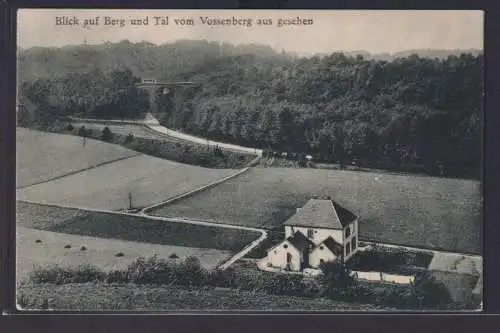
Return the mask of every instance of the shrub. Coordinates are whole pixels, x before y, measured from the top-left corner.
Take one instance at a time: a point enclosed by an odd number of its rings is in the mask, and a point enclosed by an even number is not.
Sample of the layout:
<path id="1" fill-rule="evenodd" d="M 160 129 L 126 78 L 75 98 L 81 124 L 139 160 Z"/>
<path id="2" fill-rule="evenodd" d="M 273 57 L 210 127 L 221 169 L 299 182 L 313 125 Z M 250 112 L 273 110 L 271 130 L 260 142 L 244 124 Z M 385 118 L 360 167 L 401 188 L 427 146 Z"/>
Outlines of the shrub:
<path id="1" fill-rule="evenodd" d="M 78 131 L 78 136 L 85 137 L 88 135 L 88 132 L 86 128 L 84 127 L 86 126 L 81 126 Z"/>
<path id="2" fill-rule="evenodd" d="M 69 131 L 73 131 L 74 129 L 73 125 L 71 124 L 72 123 L 68 124 L 66 128 L 68 132 Z"/>
<path id="3" fill-rule="evenodd" d="M 168 257 L 171 259 L 177 259 L 180 257 L 175 253 L 172 254 Z"/>
<path id="4" fill-rule="evenodd" d="M 34 283 L 51 283 L 56 284 L 79 283 L 83 283 L 99 281 L 104 281 L 106 274 L 94 266 L 90 265 L 81 265 L 76 268 L 63 268 L 59 266 L 54 266 L 46 268 L 36 268 L 29 274 L 29 280 Z"/>
<path id="5" fill-rule="evenodd" d="M 134 135 L 131 133 L 130 133 L 126 136 L 125 141 L 125 143 L 131 143 L 134 139 Z"/>
<path id="6" fill-rule="evenodd" d="M 110 129 L 106 126 L 102 131 L 101 134 L 101 139 L 104 141 L 111 141 L 113 138 L 113 134 Z"/>
<path id="7" fill-rule="evenodd" d="M 83 246 L 79 249 L 82 251 L 86 251 L 88 249 L 84 246 Z"/>
<path id="8" fill-rule="evenodd" d="M 119 252 L 114 255 L 117 257 L 123 257 L 124 255 L 124 253 L 120 252 Z"/>
<path id="9" fill-rule="evenodd" d="M 35 240 L 35 243 L 41 243 L 43 242 L 39 239 Z"/>
<path id="10" fill-rule="evenodd" d="M 65 249 L 67 249 L 71 248 L 71 245 L 67 244 L 69 245 L 64 246 Z"/>

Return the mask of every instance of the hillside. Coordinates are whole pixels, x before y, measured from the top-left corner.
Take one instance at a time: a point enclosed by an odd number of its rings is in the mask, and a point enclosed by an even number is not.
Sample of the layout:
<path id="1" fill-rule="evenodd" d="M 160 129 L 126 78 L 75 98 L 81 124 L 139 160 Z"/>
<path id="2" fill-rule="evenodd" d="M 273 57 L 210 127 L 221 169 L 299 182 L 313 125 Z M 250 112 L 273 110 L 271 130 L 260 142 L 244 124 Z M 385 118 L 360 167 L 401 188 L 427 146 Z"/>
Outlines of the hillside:
<path id="1" fill-rule="evenodd" d="M 256 45 L 237 46 L 199 41 L 184 41 L 157 46 L 146 43 L 132 44 L 124 41 L 116 44 L 72 46 L 60 49 L 31 49 L 20 53 L 20 70 L 24 79 L 39 77 L 35 82 L 24 82 L 19 92 L 24 114 L 34 114 L 35 122 L 44 122 L 54 117 L 72 115 L 101 118 L 141 117 L 149 102 L 143 91 L 132 85 L 142 77 L 153 76 L 162 80 L 187 80 L 199 83 L 199 87 L 185 91 L 183 104 L 179 106 L 169 92 L 158 93 L 159 118 L 162 125 L 211 139 L 253 147 L 315 155 L 316 162 L 338 163 L 342 165 L 354 163 L 364 167 L 425 173 L 437 176 L 481 179 L 481 156 L 483 77 L 483 55 L 474 50 L 457 56 L 460 51 L 449 51 L 451 55 L 444 57 L 447 51 L 432 50 L 422 51 L 425 57 L 400 53 L 390 62 L 351 56 L 340 53 L 300 58 L 284 53 L 277 53 L 269 47 Z"/>
<path id="2" fill-rule="evenodd" d="M 60 48 L 38 47 L 18 50 L 18 59 L 19 63 L 18 72 L 21 82 L 33 80 L 42 77 L 50 78 L 63 76 L 72 73 L 86 73 L 94 71 L 109 72 L 119 69 L 130 68 L 133 74 L 142 77 L 154 77 L 161 80 L 175 79 L 178 74 L 191 70 L 199 64 L 226 56 L 234 56 L 244 54 L 252 54 L 267 57 L 278 56 L 278 53 L 268 46 L 256 44 L 242 45 L 236 46 L 229 43 L 219 43 L 202 40 L 184 40 L 162 45 L 156 45 L 148 42 L 132 43 L 126 40 L 116 43 L 108 43 L 97 45 L 71 45 Z"/>

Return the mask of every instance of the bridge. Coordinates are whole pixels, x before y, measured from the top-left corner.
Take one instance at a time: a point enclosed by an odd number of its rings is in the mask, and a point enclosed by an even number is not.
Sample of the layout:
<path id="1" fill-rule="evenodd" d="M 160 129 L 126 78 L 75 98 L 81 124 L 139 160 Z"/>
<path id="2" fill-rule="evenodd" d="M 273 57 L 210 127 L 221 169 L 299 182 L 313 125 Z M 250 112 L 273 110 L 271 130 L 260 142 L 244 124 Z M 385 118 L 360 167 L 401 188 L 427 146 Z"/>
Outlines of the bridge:
<path id="1" fill-rule="evenodd" d="M 143 89 L 147 91 L 149 95 L 149 99 L 150 107 L 149 112 L 154 115 L 158 114 L 157 113 L 158 107 L 156 101 L 156 95 L 159 90 L 162 89 L 162 94 L 172 94 L 172 100 L 174 105 L 174 109 L 175 115 L 182 111 L 182 108 L 184 104 L 184 94 L 185 90 L 190 88 L 197 87 L 201 86 L 201 84 L 193 82 L 185 81 L 176 81 L 162 82 L 158 80 L 154 79 L 143 79 L 141 83 L 137 83 L 136 87 Z"/>

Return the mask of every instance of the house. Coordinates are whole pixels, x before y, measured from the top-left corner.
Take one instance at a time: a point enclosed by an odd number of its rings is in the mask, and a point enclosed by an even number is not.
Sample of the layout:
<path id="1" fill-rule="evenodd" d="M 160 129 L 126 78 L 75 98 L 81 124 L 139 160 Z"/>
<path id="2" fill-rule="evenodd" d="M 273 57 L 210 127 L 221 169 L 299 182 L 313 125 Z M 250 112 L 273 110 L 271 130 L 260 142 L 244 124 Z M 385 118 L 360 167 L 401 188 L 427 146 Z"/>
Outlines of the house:
<path id="1" fill-rule="evenodd" d="M 319 268 L 322 262 L 338 260 L 344 263 L 352 257 L 358 250 L 358 219 L 356 215 L 329 198 L 323 199 L 312 198 L 289 219 L 284 223 L 285 229 L 285 239 L 280 243 L 269 249 L 266 259 L 268 266 L 296 271 L 301 271 L 305 268 Z"/>

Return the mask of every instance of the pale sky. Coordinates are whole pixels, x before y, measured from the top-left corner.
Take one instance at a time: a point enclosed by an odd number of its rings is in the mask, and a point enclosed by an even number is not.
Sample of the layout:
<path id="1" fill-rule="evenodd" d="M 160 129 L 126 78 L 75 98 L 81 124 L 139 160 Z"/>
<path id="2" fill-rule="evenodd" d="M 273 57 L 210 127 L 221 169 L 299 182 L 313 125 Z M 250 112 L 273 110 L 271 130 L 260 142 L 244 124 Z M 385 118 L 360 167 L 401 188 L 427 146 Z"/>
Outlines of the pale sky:
<path id="1" fill-rule="evenodd" d="M 411 49 L 467 49 L 472 48 L 483 49 L 483 11 L 410 11 L 282 10 L 142 10 L 34 9 L 20 9 L 18 15 L 18 46 L 25 48 L 36 46 L 58 46 L 82 44 L 86 38 L 87 44 L 101 44 L 107 41 L 116 42 L 126 39 L 132 42 L 148 41 L 155 44 L 162 44 L 184 39 L 200 39 L 237 44 L 259 43 L 269 45 L 275 49 L 306 53 L 365 50 L 372 53 L 395 52 Z M 252 18 L 252 27 L 221 26 L 215 27 L 202 24 L 200 17 Z M 298 18 L 314 20 L 312 25 L 277 27 L 278 18 Z M 71 17 L 76 16 L 79 21 L 77 26 L 56 25 L 56 17 Z M 124 27 L 104 25 L 106 16 L 125 20 Z M 177 26 L 173 18 L 192 18 L 195 26 Z M 143 19 L 147 17 L 149 25 L 145 26 L 131 26 L 130 19 Z M 273 18 L 273 26 L 257 26 L 258 18 Z M 155 25 L 154 16 L 169 17 L 169 25 Z M 94 19 L 99 16 L 99 25 L 83 27 L 85 18 Z"/>

